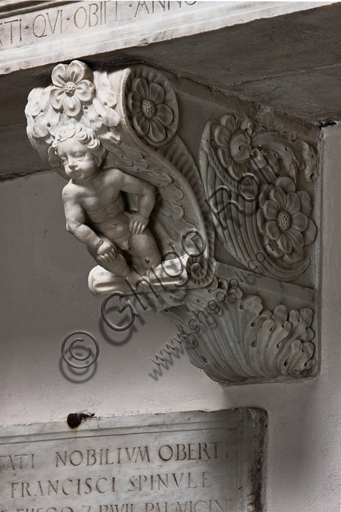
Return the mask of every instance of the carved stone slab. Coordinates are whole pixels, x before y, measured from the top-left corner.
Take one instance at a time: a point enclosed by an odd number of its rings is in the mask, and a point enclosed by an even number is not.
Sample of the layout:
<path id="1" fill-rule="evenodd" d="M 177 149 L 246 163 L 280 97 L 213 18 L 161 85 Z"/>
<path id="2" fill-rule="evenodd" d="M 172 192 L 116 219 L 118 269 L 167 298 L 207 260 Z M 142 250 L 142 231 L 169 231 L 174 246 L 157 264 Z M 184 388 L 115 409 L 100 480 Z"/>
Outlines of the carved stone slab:
<path id="1" fill-rule="evenodd" d="M 64 423 L 56 423 L 0 428 L 0 481 L 1 511 L 22 512 L 27 509 L 33 512 L 222 512 L 261 511 L 263 445 L 266 425 L 266 412 L 255 409 L 239 409 L 207 413 L 195 412 L 98 420 L 92 419 L 73 431 Z"/>
<path id="2" fill-rule="evenodd" d="M 153 43 L 214 30 L 261 17 L 275 16 L 321 5 L 317 2 L 298 4 L 283 2 L 258 2 L 252 5 L 248 2 L 189 1 L 87 1 L 83 2 L 57 1 L 24 2 L 19 0 L 0 7 L 0 74 L 6 74 L 19 69 L 29 68 L 47 63 L 54 63 L 61 60 L 77 58 L 135 46 L 144 46 Z"/>

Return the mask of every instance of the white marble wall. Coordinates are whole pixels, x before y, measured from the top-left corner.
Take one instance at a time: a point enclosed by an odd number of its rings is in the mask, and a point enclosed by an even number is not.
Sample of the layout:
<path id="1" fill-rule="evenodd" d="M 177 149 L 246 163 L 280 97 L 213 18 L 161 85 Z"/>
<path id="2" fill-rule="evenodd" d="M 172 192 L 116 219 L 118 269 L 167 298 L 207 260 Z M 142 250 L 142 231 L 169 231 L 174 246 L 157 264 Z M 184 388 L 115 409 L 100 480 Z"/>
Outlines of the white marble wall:
<path id="1" fill-rule="evenodd" d="M 323 212 L 322 220 L 323 254 L 321 298 L 322 310 L 321 334 L 322 364 L 320 376 L 316 379 L 290 384 L 270 384 L 222 388 L 190 364 L 185 354 L 173 359 L 174 364 L 155 380 L 149 375 L 157 368 L 150 358 L 169 341 L 176 329 L 162 316 L 146 315 L 135 323 L 130 341 L 123 343 L 126 333 L 120 335 L 100 326 L 100 303 L 88 293 L 84 277 L 93 264 L 91 258 L 65 230 L 60 196 L 63 179 L 48 172 L 0 184 L 1 232 L 1 284 L 2 292 L 0 338 L 1 342 L 0 381 L 1 425 L 65 420 L 69 413 L 87 409 L 99 416 L 111 416 L 193 410 L 212 410 L 244 406 L 262 407 L 269 412 L 268 474 L 267 479 L 267 511 L 272 512 L 336 512 L 340 510 L 341 488 L 341 333 L 340 297 L 341 215 L 341 127 L 324 128 L 323 158 Z M 93 333 L 100 343 L 100 353 L 96 372 L 89 381 L 75 383 L 67 379 L 60 370 L 60 349 L 63 338 L 73 330 L 87 330 Z"/>

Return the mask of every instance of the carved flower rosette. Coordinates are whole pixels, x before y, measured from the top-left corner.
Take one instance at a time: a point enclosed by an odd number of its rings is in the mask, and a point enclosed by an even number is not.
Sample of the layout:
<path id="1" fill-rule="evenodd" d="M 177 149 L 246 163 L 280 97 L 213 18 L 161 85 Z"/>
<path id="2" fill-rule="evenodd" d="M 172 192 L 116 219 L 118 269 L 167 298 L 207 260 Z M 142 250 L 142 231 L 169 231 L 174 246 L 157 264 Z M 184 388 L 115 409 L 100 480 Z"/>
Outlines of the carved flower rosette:
<path id="1" fill-rule="evenodd" d="M 143 139 L 149 144 L 156 147 L 162 146 L 170 142 L 176 133 L 178 124 L 178 106 L 174 90 L 170 83 L 165 76 L 153 68 L 140 66 L 135 68 L 133 73 L 129 77 L 126 87 L 127 113 L 134 129 L 138 136 Z"/>
<path id="2" fill-rule="evenodd" d="M 283 281 L 293 281 L 307 269 L 310 259 L 307 249 L 315 240 L 317 229 L 312 216 L 312 199 L 306 190 L 301 190 L 298 183 L 313 181 L 317 162 L 315 150 L 306 142 L 298 138 L 296 134 L 283 132 L 270 132 L 257 125 L 248 118 L 230 114 L 226 114 L 221 118 L 220 123 L 209 121 L 204 130 L 201 143 L 200 168 L 205 190 L 207 203 L 210 207 L 218 238 L 235 260 L 249 269 L 249 261 L 256 261 L 259 253 L 266 254 L 266 259 L 263 264 L 265 275 Z"/>
<path id="3" fill-rule="evenodd" d="M 80 123 L 93 129 L 104 144 L 108 149 L 120 142 L 121 137 L 116 128 L 121 120 L 117 111 L 117 97 L 109 74 L 105 72 L 95 73 L 84 63 L 76 60 L 68 64 L 58 64 L 53 70 L 51 78 L 53 83 L 44 89 L 40 88 L 33 89 L 29 95 L 25 112 L 27 119 L 27 133 L 33 147 L 46 164 L 50 165 L 64 176 L 64 172 L 59 159 L 54 158 L 54 154 L 49 150 L 60 127 L 67 125 Z"/>
<path id="4" fill-rule="evenodd" d="M 257 225 L 259 233 L 263 236 L 264 249 L 275 259 L 280 260 L 290 265 L 300 261 L 304 258 L 304 247 L 311 244 L 316 239 L 316 226 L 313 221 L 309 218 L 312 208 L 310 196 L 306 191 L 297 191 L 293 180 L 287 177 L 283 177 L 275 180 L 273 189 L 272 187 L 267 198 L 266 190 L 263 191 L 259 200 L 259 204 L 260 208 L 257 212 Z"/>

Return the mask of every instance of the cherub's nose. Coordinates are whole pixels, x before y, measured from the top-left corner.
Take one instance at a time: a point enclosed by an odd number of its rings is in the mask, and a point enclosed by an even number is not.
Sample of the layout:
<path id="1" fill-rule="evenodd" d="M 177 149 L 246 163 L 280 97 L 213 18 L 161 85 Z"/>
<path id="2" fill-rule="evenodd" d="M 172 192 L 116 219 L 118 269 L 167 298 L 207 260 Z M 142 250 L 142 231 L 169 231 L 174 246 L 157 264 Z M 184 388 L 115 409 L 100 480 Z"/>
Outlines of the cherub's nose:
<path id="1" fill-rule="evenodd" d="M 68 166 L 70 170 L 74 170 L 76 168 L 76 164 L 74 163 L 70 163 Z"/>

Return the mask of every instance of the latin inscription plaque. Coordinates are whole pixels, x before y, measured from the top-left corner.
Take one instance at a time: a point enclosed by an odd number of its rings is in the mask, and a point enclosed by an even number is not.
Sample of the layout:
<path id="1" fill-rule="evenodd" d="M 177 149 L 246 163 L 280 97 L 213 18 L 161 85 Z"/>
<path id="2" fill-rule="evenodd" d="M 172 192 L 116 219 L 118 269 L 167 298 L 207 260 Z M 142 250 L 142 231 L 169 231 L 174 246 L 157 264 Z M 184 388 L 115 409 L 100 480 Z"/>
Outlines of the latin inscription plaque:
<path id="1" fill-rule="evenodd" d="M 111 1 L 75 1 L 31 2 L 27 7 L 21 2 L 17 2 L 17 10 L 13 4 L 4 12 L 0 12 L 0 74 L 42 64 L 42 56 L 44 56 L 44 63 L 76 58 L 126 47 L 144 45 L 159 39 L 169 39 L 183 34 L 183 26 L 187 31 L 187 24 L 193 24 L 193 11 L 195 11 L 199 25 L 204 20 L 210 20 L 210 16 L 221 17 L 219 1 L 208 2 L 186 1 Z M 200 27 L 193 29 L 194 33 L 201 31 Z M 157 36 L 158 31 L 161 35 Z"/>
<path id="2" fill-rule="evenodd" d="M 209 413 L 195 412 L 107 419 L 93 419 L 83 424 L 76 430 L 70 430 L 66 423 L 57 423 L 1 428 L 0 461 L 0 512 L 246 512 L 259 512 L 261 508 L 261 480 L 264 437 L 266 418 L 265 412 L 255 409 L 237 409 Z"/>
<path id="3" fill-rule="evenodd" d="M 121 49 L 148 45 L 153 43 L 219 29 L 244 21 L 281 14 L 298 9 L 295 3 L 287 7 L 287 2 L 273 2 L 269 10 L 269 2 L 228 1 L 216 0 L 205 1 L 187 0 L 176 0 L 118 1 L 114 0 L 86 1 L 34 1 L 12 0 L 6 5 L 0 5 L 0 74 L 6 74 L 18 70 L 66 60 L 71 60 Z M 304 9 L 300 3 L 299 10 Z"/>

